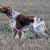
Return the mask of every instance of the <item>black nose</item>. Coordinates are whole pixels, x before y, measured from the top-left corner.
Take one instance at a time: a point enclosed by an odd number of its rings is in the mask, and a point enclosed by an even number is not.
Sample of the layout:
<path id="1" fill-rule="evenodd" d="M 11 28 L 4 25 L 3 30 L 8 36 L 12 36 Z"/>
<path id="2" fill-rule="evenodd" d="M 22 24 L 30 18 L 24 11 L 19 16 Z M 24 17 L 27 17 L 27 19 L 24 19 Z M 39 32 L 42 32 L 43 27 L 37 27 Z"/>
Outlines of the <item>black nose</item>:
<path id="1" fill-rule="evenodd" d="M 42 21 L 42 19 L 39 20 Z"/>

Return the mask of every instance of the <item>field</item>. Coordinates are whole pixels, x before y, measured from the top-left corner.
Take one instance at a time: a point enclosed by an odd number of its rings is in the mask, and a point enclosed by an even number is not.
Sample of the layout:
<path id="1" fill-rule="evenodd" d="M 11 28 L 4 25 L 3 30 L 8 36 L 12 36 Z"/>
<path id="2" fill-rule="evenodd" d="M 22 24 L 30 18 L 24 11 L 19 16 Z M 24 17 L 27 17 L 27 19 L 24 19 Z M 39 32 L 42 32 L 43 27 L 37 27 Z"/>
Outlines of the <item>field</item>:
<path id="1" fill-rule="evenodd" d="M 47 41 L 46 39 L 37 37 L 37 35 L 35 38 L 35 35 L 29 31 L 27 32 L 26 32 L 25 36 L 26 37 L 21 40 L 19 39 L 12 39 L 11 36 L 11 29 L 9 25 L 9 20 L 5 14 L 0 13 L 0 50 L 50 50 L 50 37 Z M 29 15 L 41 17 L 44 21 L 45 20 L 47 28 L 48 28 L 49 34 L 50 32 L 50 0 L 0 0 L 0 7 L 3 5 L 8 5 L 9 6 L 16 11 L 21 13 L 25 15 Z M 32 39 L 31 40 L 31 38 L 32 38 Z"/>

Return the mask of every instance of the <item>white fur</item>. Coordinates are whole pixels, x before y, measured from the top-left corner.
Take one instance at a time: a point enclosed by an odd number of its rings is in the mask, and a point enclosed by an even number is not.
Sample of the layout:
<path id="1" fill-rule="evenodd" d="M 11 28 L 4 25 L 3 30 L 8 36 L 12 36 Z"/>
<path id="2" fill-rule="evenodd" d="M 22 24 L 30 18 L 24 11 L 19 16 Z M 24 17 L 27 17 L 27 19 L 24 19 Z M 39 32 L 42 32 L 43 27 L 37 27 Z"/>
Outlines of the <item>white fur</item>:
<path id="1" fill-rule="evenodd" d="M 24 34 L 22 30 L 22 34 L 21 39 L 24 38 Z"/>
<path id="2" fill-rule="evenodd" d="M 40 32 L 44 30 L 45 30 L 44 25 L 44 21 L 40 21 L 40 19 L 39 17 L 37 21 L 37 18 L 34 18 L 34 22 L 33 25 L 34 31 L 39 32 Z"/>
<path id="3" fill-rule="evenodd" d="M 10 22 L 11 28 L 16 28 L 17 30 L 16 25 L 16 20 L 15 19 L 20 13 L 17 12 L 12 9 L 12 15 L 8 17 L 10 17 Z"/>
<path id="4" fill-rule="evenodd" d="M 16 38 L 19 39 L 18 33 L 15 38 L 16 40 Z"/>
<path id="5" fill-rule="evenodd" d="M 17 12 L 12 9 L 12 18 L 16 18 L 20 13 Z"/>
<path id="6" fill-rule="evenodd" d="M 49 36 L 46 32 L 45 34 L 45 30 L 47 30 L 47 28 L 46 28 L 44 20 L 41 21 L 39 17 L 37 21 L 37 18 L 35 16 L 33 26 L 35 32 L 43 37 L 48 37 Z"/>

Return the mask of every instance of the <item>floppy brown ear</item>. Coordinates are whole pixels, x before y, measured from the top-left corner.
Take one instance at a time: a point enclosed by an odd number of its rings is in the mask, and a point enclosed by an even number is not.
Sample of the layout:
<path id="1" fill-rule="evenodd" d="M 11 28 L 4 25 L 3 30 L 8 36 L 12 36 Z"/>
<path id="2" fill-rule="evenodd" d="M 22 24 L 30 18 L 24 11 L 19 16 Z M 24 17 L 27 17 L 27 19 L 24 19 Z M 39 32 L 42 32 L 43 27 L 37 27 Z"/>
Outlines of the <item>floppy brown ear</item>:
<path id="1" fill-rule="evenodd" d="M 7 14 L 11 16 L 12 14 L 12 9 L 8 8 L 8 10 Z"/>

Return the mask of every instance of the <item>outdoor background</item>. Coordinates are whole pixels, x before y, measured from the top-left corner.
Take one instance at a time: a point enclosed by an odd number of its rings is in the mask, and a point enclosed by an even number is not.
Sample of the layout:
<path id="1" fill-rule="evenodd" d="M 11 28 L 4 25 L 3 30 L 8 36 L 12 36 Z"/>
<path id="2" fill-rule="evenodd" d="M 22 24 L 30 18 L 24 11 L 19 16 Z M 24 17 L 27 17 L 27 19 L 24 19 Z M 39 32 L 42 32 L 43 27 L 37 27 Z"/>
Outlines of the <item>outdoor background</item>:
<path id="1" fill-rule="evenodd" d="M 25 38 L 21 39 L 23 40 L 17 39 L 12 39 L 11 36 L 11 30 L 8 17 L 4 14 L 0 13 L 0 50 L 50 50 L 50 37 L 47 41 L 46 39 L 39 37 L 41 36 L 35 35 L 36 34 L 29 31 L 25 33 Z M 4 5 L 8 5 L 9 6 L 16 11 L 21 13 L 25 15 L 28 15 L 37 16 L 43 19 L 44 20 L 45 20 L 47 28 L 48 28 L 49 34 L 50 32 L 50 0 L 0 0 L 0 7 L 2 7 Z"/>

